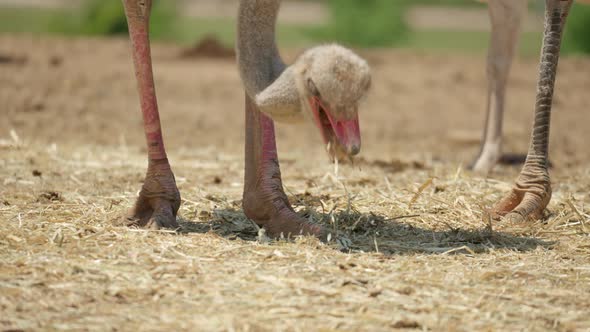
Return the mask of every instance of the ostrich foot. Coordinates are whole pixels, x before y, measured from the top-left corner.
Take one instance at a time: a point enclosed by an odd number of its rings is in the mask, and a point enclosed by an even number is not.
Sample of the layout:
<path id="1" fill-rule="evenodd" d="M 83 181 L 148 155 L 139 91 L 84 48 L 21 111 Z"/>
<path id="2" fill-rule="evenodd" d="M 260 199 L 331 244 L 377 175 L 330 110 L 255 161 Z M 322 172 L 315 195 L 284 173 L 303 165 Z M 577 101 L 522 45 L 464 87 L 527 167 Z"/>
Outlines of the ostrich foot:
<path id="1" fill-rule="evenodd" d="M 180 194 L 177 188 L 174 177 L 167 159 L 161 160 L 150 160 L 145 180 L 135 204 L 124 221 L 127 226 L 134 226 L 143 228 L 154 229 L 168 228 L 175 229 L 179 228 L 176 218 L 177 212 L 180 206 Z"/>
<path id="2" fill-rule="evenodd" d="M 493 219 L 503 219 L 510 222 L 522 222 L 526 220 L 538 220 L 543 218 L 543 213 L 551 198 L 551 186 L 547 175 L 545 179 L 539 180 L 517 181 L 515 185 L 508 194 L 503 197 L 491 210 Z"/>
<path id="3" fill-rule="evenodd" d="M 526 154 L 505 153 L 501 153 L 500 146 L 499 144 L 490 144 L 490 146 L 485 146 L 482 150 L 471 164 L 470 163 L 469 169 L 479 173 L 489 173 L 493 169 L 495 165 L 499 164 L 506 165 L 516 165 L 523 164 L 526 160 Z"/>
<path id="4" fill-rule="evenodd" d="M 272 238 L 278 238 L 283 237 L 287 238 L 301 235 L 310 236 L 314 236 L 325 242 L 327 241 L 327 232 L 322 226 L 315 224 L 300 216 L 293 210 L 285 194 L 281 191 L 270 193 L 246 193 L 244 196 L 243 205 L 244 211 L 247 217 L 255 222 L 259 226 L 264 228 L 268 236 Z"/>
<path id="5" fill-rule="evenodd" d="M 492 169 L 498 162 L 501 156 L 500 145 L 498 144 L 490 144 L 485 146 L 480 152 L 473 162 L 469 165 L 469 169 L 479 173 L 489 173 Z"/>

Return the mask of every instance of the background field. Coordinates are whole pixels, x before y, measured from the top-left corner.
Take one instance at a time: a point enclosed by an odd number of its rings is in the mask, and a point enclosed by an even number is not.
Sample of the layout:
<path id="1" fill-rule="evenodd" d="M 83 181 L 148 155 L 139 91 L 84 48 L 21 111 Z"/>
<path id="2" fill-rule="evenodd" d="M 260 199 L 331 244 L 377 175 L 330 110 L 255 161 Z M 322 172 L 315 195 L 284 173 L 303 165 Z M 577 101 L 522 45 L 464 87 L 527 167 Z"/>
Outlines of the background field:
<path id="1" fill-rule="evenodd" d="M 378 47 L 398 47 L 434 51 L 484 52 L 487 46 L 489 26 L 485 4 L 470 0 L 374 0 L 367 2 L 356 0 L 295 1 L 285 0 L 280 16 L 279 41 L 282 46 L 305 46 L 314 43 L 338 40 L 351 46 Z M 119 0 L 0 0 L 0 31 L 37 34 L 78 35 L 108 35 L 125 34 L 125 20 Z M 228 46 L 233 46 L 234 32 L 234 20 L 238 0 L 168 0 L 155 2 L 152 24 L 152 38 L 189 45 L 208 35 L 214 36 Z M 576 4 L 570 19 L 571 33 L 565 38 L 563 49 L 565 53 L 589 52 L 588 28 L 585 23 L 590 17 L 590 7 Z M 542 27 L 543 5 L 541 1 L 530 1 L 530 9 L 525 21 L 520 50 L 523 55 L 536 56 L 539 50 Z M 366 29 L 355 29 L 362 24 Z"/>
<path id="2" fill-rule="evenodd" d="M 183 199 L 180 215 L 183 233 L 153 232 L 115 226 L 139 190 L 146 166 L 143 134 L 127 37 L 90 37 L 29 34 L 0 33 L 0 330 L 325 330 L 528 330 L 589 331 L 590 283 L 590 168 L 588 95 L 590 59 L 577 55 L 564 56 L 560 64 L 551 135 L 554 193 L 545 221 L 531 224 L 491 223 L 484 212 L 510 187 L 519 167 L 499 166 L 486 178 L 463 169 L 477 151 L 483 117 L 486 84 L 483 48 L 465 53 L 465 48 L 439 50 L 410 48 L 358 50 L 369 60 L 374 74 L 373 89 L 361 111 L 362 153 L 353 166 L 340 165 L 337 175 L 329 162 L 316 130 L 311 126 L 277 126 L 283 181 L 296 210 L 352 238 L 352 252 L 342 254 L 336 244 L 324 245 L 312 239 L 288 242 L 257 243 L 255 229 L 240 210 L 243 172 L 243 94 L 233 58 L 180 57 L 194 41 L 180 45 L 165 39 L 154 44 L 155 73 L 166 144 Z M 532 117 L 537 61 L 526 53 L 516 60 L 510 82 L 505 128 L 507 152 L 526 152 Z M 286 59 L 292 59 L 308 41 L 283 46 Z"/>

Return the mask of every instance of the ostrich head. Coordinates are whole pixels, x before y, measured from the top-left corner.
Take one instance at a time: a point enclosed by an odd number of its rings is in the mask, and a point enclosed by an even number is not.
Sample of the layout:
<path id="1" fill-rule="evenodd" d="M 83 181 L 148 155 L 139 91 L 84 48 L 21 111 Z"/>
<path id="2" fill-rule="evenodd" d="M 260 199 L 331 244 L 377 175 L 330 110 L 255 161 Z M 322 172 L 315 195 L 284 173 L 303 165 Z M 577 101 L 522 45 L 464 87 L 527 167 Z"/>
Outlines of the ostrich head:
<path id="1" fill-rule="evenodd" d="M 353 156 L 359 153 L 361 144 L 358 111 L 358 107 L 360 102 L 366 94 L 371 84 L 370 70 L 367 62 L 351 51 L 341 46 L 335 45 L 322 45 L 308 50 L 301 55 L 292 66 L 296 85 L 303 113 L 314 122 L 320 131 L 331 157 L 340 159 Z"/>

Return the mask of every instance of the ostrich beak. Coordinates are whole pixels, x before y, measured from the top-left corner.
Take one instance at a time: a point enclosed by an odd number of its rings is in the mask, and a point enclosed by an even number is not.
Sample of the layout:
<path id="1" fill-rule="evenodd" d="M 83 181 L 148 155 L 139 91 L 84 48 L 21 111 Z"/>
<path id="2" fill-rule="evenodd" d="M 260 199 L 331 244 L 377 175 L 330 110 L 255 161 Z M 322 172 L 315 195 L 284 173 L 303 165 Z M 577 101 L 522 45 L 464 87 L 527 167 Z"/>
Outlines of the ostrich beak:
<path id="1" fill-rule="evenodd" d="M 311 98 L 310 102 L 316 124 L 321 132 L 325 143 L 329 146 L 328 150 L 332 157 L 339 157 L 338 155 L 344 154 L 350 157 L 360 153 L 361 141 L 358 114 L 355 110 L 353 117 L 345 119 L 338 119 L 332 114 L 330 109 L 326 107 L 319 97 L 315 96 Z"/>
<path id="2" fill-rule="evenodd" d="M 341 144 L 345 147 L 348 154 L 352 156 L 358 154 L 360 151 L 361 144 L 359 123 L 358 114 L 355 114 L 354 118 L 345 120 L 339 120 L 333 121 L 330 119 L 335 133 L 337 138 Z"/>

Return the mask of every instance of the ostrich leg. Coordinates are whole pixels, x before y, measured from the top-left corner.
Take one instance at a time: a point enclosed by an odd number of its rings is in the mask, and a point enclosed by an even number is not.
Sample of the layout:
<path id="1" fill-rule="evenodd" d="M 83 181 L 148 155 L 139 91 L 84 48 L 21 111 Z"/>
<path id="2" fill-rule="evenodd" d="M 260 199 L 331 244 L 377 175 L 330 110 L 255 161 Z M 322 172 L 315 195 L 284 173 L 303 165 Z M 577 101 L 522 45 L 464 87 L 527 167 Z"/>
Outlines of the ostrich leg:
<path id="1" fill-rule="evenodd" d="M 325 240 L 326 236 L 324 229 L 318 225 L 311 224 L 305 219 L 296 214 L 292 208 L 283 190 L 276 146 L 273 120 L 266 115 L 260 112 L 250 98 L 246 95 L 246 133 L 245 156 L 245 179 L 243 199 L 243 206 L 245 214 L 259 225 L 265 228 L 269 235 L 273 237 L 278 237 L 282 234 L 286 237 L 300 235 L 313 235 Z"/>
<path id="2" fill-rule="evenodd" d="M 495 217 L 505 216 L 505 218 L 514 221 L 522 221 L 528 218 L 541 219 L 544 210 L 551 198 L 551 191 L 550 178 L 548 172 L 548 148 L 551 108 L 558 61 L 563 30 L 573 0 L 546 0 L 545 29 L 540 64 L 540 71 L 538 83 L 532 136 L 527 158 L 514 187 L 492 210 Z"/>
<path id="3" fill-rule="evenodd" d="M 489 172 L 499 160 L 501 155 L 503 111 L 504 113 L 506 85 L 512 61 L 514 56 L 523 15 L 526 11 L 527 1 L 519 0 L 489 0 L 488 4 L 490 20 L 492 29 L 487 61 L 488 90 L 487 99 L 487 111 L 481 148 L 478 156 L 472 165 L 473 170 L 484 173 Z"/>
<path id="4" fill-rule="evenodd" d="M 125 222 L 129 225 L 158 229 L 162 227 L 177 228 L 176 215 L 180 205 L 180 196 L 164 147 L 154 84 L 149 39 L 149 19 L 152 0 L 123 0 L 128 24 L 132 48 L 133 57 L 143 119 L 148 151 L 148 168 L 144 183 L 136 202 Z"/>

